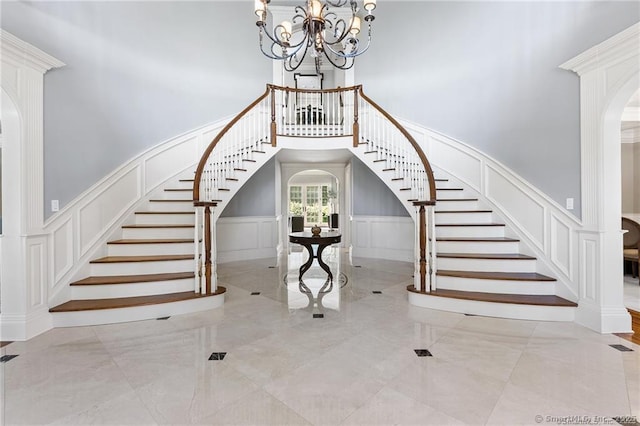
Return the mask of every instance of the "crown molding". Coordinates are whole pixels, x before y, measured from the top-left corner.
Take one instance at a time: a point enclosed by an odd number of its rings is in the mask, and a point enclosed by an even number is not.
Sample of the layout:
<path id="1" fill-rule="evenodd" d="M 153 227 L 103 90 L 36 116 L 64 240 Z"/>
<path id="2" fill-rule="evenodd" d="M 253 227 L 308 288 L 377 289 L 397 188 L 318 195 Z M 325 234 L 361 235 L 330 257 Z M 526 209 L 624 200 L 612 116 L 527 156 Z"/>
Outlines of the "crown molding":
<path id="1" fill-rule="evenodd" d="M 559 68 L 575 72 L 580 76 L 590 71 L 639 55 L 640 49 L 640 23 L 637 23 L 599 44 L 591 48 L 562 64 Z"/>
<path id="2" fill-rule="evenodd" d="M 58 68 L 66 65 L 65 63 L 46 53 L 34 46 L 18 38 L 5 30 L 0 29 L 0 54 L 3 60 L 11 61 L 18 65 L 25 65 L 43 74 L 49 70 L 54 68 Z"/>

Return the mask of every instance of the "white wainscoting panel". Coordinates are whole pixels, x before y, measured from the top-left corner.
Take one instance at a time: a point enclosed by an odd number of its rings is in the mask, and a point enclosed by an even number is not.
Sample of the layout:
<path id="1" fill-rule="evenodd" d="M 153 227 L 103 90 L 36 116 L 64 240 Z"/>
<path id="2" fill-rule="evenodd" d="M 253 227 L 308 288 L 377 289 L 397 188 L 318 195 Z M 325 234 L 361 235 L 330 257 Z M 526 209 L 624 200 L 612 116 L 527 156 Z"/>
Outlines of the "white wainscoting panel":
<path id="1" fill-rule="evenodd" d="M 559 268 L 571 280 L 573 280 L 573 269 L 571 263 L 573 259 L 573 251 L 571 233 L 571 229 L 569 225 L 565 223 L 562 219 L 551 212 L 550 217 L 550 233 L 552 237 L 550 240 L 550 254 L 551 260 L 555 266 Z"/>
<path id="2" fill-rule="evenodd" d="M 255 259 L 273 257 L 275 258 L 277 254 L 277 242 L 276 238 L 277 226 L 277 219 L 274 215 L 273 217 L 226 217 L 218 219 L 216 223 L 216 234 L 217 238 L 216 242 L 217 256 L 218 263 L 222 263 L 250 259 Z"/>
<path id="3" fill-rule="evenodd" d="M 544 250 L 545 244 L 545 208 L 532 197 L 517 186 L 506 176 L 491 166 L 486 167 L 486 192 L 487 198 L 497 205 L 501 206 L 510 219 L 523 231 L 540 250 Z"/>
<path id="4" fill-rule="evenodd" d="M 74 255 L 73 250 L 74 246 L 73 237 L 73 223 L 70 217 L 65 221 L 60 223 L 60 226 L 52 232 L 52 245 L 53 271 L 54 280 L 50 283 L 53 287 L 72 267 L 74 262 Z"/>
<path id="5" fill-rule="evenodd" d="M 29 299 L 29 311 L 39 308 L 45 305 L 47 292 L 46 283 L 47 272 L 46 261 L 46 244 L 47 242 L 45 237 L 28 237 L 26 246 L 27 256 L 27 283 Z"/>
<path id="6" fill-rule="evenodd" d="M 352 227 L 352 257 L 376 258 L 412 262 L 414 255 L 415 226 L 413 221 L 410 217 L 364 216 L 354 216 L 352 220 L 355 226 Z"/>
<path id="7" fill-rule="evenodd" d="M 80 240 L 81 247 L 80 256 L 84 255 L 92 246 L 93 242 L 102 237 L 105 230 L 107 229 L 129 209 L 140 197 L 140 168 L 136 167 L 124 174 L 117 180 L 107 187 L 79 210 Z"/>
<path id="8" fill-rule="evenodd" d="M 583 235 L 581 237 L 581 258 L 583 261 L 581 265 L 581 285 L 582 287 L 580 293 L 584 299 L 594 302 L 596 301 L 596 292 L 598 281 L 599 273 L 597 260 L 598 256 L 598 242 L 597 235 Z"/>

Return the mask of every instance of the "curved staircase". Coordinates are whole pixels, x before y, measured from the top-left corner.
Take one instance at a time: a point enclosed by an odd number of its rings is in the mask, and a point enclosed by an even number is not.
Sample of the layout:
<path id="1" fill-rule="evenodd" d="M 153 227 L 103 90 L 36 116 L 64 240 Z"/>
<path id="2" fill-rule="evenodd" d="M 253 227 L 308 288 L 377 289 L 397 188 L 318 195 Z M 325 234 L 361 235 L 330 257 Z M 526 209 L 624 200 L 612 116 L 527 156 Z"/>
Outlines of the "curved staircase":
<path id="1" fill-rule="evenodd" d="M 174 188 L 164 189 L 163 196 L 148 201 L 145 209 L 135 212 L 132 223 L 121 226 L 121 237 L 106 243 L 106 256 L 91 260 L 89 266 L 90 276 L 71 283 L 71 300 L 49 309 L 53 315 L 54 326 L 87 325 L 120 322 L 163 317 L 221 306 L 222 301 L 211 295 L 201 295 L 194 292 L 194 207 L 189 197 L 192 180 L 181 179 Z"/>
<path id="2" fill-rule="evenodd" d="M 521 241 L 509 235 L 506 226 L 493 211 L 482 207 L 481 202 L 460 186 L 451 186 L 448 179 L 439 179 L 437 189 L 438 197 L 435 210 L 437 278 L 437 287 L 425 296 L 410 292 L 410 298 L 415 305 L 479 315 L 524 319 L 556 321 L 574 321 L 576 303 L 556 296 L 556 279 L 538 272 L 537 258 L 522 252 Z"/>

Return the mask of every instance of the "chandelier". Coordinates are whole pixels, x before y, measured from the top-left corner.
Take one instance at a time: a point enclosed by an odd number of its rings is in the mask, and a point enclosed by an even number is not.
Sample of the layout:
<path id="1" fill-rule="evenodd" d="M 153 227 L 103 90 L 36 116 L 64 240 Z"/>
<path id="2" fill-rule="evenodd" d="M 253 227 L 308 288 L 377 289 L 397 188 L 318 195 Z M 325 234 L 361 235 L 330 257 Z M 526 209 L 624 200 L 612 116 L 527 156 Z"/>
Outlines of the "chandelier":
<path id="1" fill-rule="evenodd" d="M 267 28 L 267 5 L 271 0 L 255 0 L 255 13 L 258 18 L 256 24 L 259 28 L 259 36 L 260 48 L 263 54 L 272 59 L 283 60 L 285 70 L 294 72 L 301 64 L 309 51 L 315 62 L 316 70 L 318 70 L 323 56 L 335 67 L 344 70 L 351 68 L 354 64 L 355 57 L 361 55 L 369 48 L 371 40 L 371 22 L 376 18 L 371 14 L 376 7 L 376 0 L 363 0 L 363 9 L 367 12 L 360 14 L 356 0 L 307 0 L 305 7 L 300 5 L 295 7 L 295 14 L 291 21 L 285 21 L 273 27 L 272 34 Z M 330 11 L 330 6 L 338 8 L 348 4 L 351 10 L 351 17 L 347 20 L 341 18 L 335 13 Z M 367 24 L 367 39 L 365 45 L 361 45 L 358 36 L 361 31 L 362 18 Z M 294 25 L 299 25 L 299 31 L 294 31 Z"/>

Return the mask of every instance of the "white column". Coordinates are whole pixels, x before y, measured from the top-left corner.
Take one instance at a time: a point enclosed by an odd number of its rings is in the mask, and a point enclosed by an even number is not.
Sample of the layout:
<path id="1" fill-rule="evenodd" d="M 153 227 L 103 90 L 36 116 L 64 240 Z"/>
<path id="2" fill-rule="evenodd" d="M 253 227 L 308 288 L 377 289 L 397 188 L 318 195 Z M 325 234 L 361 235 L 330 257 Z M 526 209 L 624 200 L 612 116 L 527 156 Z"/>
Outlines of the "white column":
<path id="1" fill-rule="evenodd" d="M 44 214 L 43 195 L 43 84 L 44 74 L 50 69 L 65 65 L 61 62 L 4 30 L 0 30 L 1 83 L 2 87 L 2 124 L 7 133 L 3 139 L 3 203 L 6 207 L 3 217 L 3 235 L 1 240 L 0 285 L 1 293 L 0 334 L 2 340 L 25 340 L 51 328 L 52 324 L 48 310 L 49 266 L 53 260 L 47 237 L 43 233 Z"/>
<path id="2" fill-rule="evenodd" d="M 621 193 L 620 122 L 624 106 L 640 85 L 640 23 L 635 25 L 581 54 L 562 65 L 561 68 L 576 72 L 580 77 L 582 219 L 584 228 L 579 234 L 580 289 L 576 321 L 602 333 L 631 331 L 630 317 L 624 305 L 623 290 L 621 215 Z"/>

